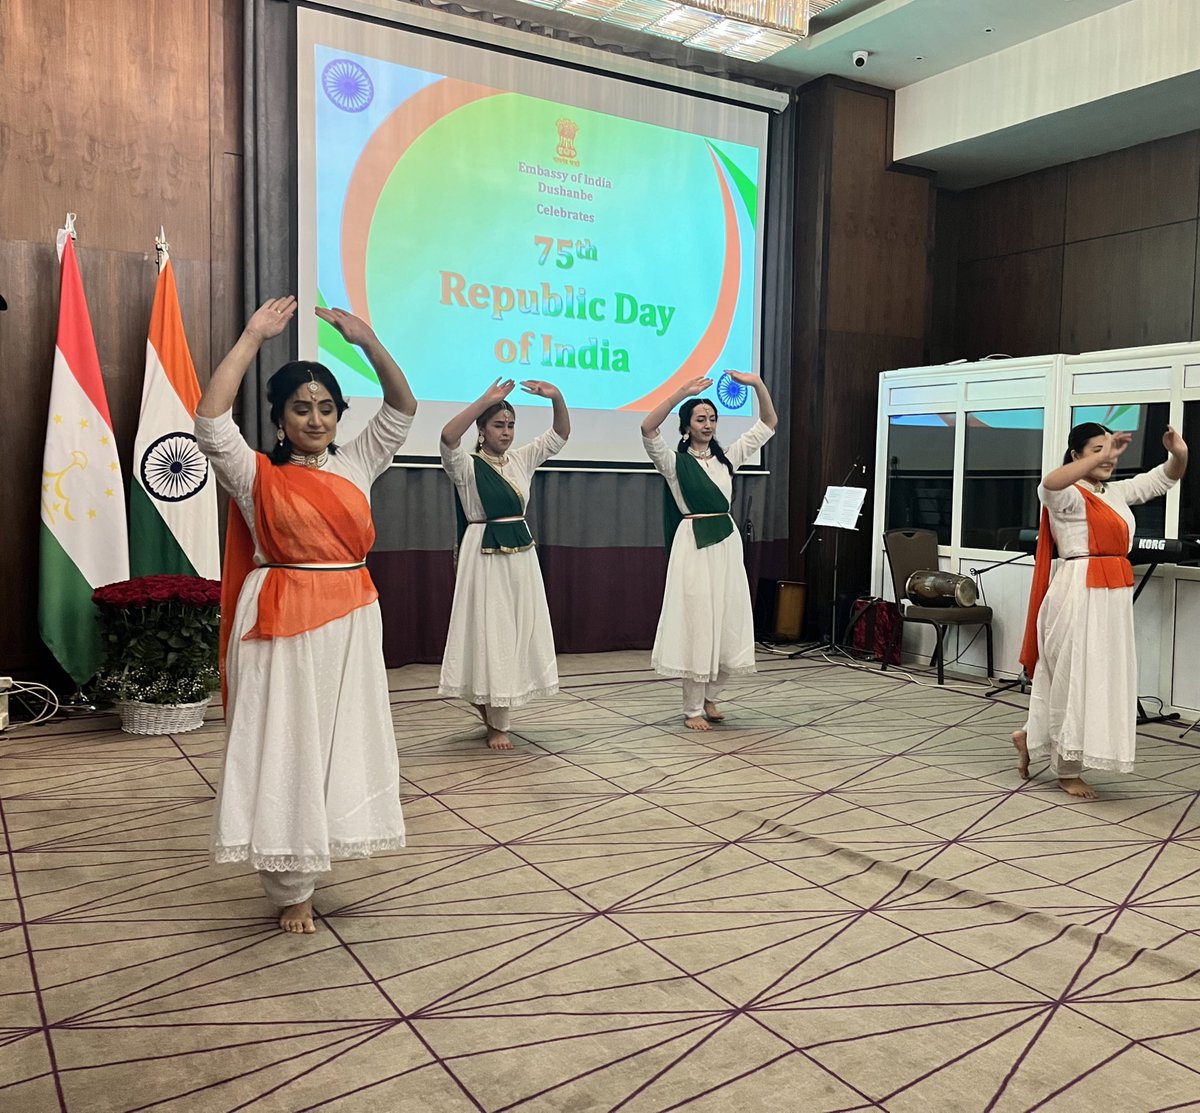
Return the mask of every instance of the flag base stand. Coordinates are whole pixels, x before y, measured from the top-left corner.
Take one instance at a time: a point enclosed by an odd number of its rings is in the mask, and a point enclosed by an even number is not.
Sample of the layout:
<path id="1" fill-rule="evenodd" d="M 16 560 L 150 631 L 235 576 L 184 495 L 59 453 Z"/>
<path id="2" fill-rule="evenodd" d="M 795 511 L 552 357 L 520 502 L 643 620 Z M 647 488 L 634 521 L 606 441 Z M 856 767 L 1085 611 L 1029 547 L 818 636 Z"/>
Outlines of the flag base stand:
<path id="1" fill-rule="evenodd" d="M 84 695 L 81 689 L 77 689 L 73 694 L 60 702 L 59 711 L 66 716 L 92 714 L 97 710 L 96 705 Z"/>

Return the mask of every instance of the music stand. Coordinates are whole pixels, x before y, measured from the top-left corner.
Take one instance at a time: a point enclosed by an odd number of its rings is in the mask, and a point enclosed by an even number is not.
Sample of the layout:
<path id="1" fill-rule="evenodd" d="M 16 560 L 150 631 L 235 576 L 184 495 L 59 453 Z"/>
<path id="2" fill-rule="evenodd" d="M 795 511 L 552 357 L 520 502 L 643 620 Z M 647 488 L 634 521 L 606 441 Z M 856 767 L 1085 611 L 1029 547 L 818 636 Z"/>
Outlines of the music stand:
<path id="1" fill-rule="evenodd" d="M 822 641 L 789 654 L 788 659 L 795 659 L 816 652 L 837 652 L 837 589 L 839 558 L 839 537 L 842 530 L 857 531 L 857 521 L 861 513 L 867 492 L 866 488 L 829 485 L 825 493 L 821 507 L 814 522 L 814 530 L 818 527 L 832 528 L 834 532 L 834 556 L 832 582 L 831 621 L 827 641 Z"/>
<path id="2" fill-rule="evenodd" d="M 1022 664 L 1020 674 L 1015 679 L 998 684 L 993 681 L 992 685 L 985 694 L 985 698 L 992 698 L 1000 693 L 1017 689 L 1023 696 L 1031 682 Z M 1013 564 L 1033 554 L 1023 551 L 1005 561 L 992 563 L 982 568 L 971 566 L 967 569 L 973 577 L 980 577 L 996 568 Z"/>

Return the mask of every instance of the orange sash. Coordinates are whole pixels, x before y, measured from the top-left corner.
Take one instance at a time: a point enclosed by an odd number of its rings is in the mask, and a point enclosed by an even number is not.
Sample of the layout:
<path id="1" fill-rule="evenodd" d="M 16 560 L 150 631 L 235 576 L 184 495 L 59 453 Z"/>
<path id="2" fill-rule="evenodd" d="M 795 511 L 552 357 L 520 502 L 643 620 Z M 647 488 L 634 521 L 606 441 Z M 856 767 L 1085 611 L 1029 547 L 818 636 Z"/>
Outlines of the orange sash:
<path id="1" fill-rule="evenodd" d="M 1110 589 L 1133 586 L 1133 570 L 1128 558 L 1130 539 L 1127 524 L 1118 512 L 1093 493 L 1079 486 L 1085 501 L 1089 556 L 1086 582 L 1089 588 Z M 1048 511 L 1042 507 L 1033 578 L 1023 641 L 1019 659 L 1029 678 L 1033 677 L 1038 657 L 1037 620 L 1041 606 L 1049 587 L 1054 544 Z"/>
<path id="2" fill-rule="evenodd" d="M 337 475 L 302 467 L 273 465 L 265 455 L 257 453 L 254 498 L 256 532 L 266 563 L 303 563 L 326 564 L 354 563 L 365 560 L 375 538 L 368 500 L 353 483 Z M 378 596 L 366 567 L 338 571 L 268 568 L 259 596 L 257 622 L 242 640 L 287 637 L 316 628 L 373 602 Z M 254 542 L 236 503 L 230 502 L 222 581 L 220 656 L 223 681 L 226 652 L 235 611 L 246 576 L 254 569 Z"/>

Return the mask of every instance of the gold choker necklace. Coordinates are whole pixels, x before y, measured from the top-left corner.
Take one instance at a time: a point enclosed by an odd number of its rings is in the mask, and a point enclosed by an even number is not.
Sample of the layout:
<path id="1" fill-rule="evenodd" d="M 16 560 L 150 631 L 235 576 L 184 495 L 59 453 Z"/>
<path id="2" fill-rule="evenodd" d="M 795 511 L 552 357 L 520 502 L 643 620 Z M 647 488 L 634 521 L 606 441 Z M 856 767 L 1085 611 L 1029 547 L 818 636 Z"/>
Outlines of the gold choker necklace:
<path id="1" fill-rule="evenodd" d="M 328 449 L 324 449 L 318 454 L 309 454 L 291 453 L 289 459 L 292 464 L 312 468 L 320 468 L 324 466 L 328 457 Z"/>
<path id="2" fill-rule="evenodd" d="M 494 457 L 480 447 L 479 455 L 489 463 L 495 466 L 502 467 L 506 465 L 507 461 L 507 453 L 499 457 Z"/>
<path id="3" fill-rule="evenodd" d="M 702 460 L 707 459 L 712 457 L 713 453 L 711 449 L 700 452 L 696 451 L 689 445 L 687 450 L 689 454 L 698 459 Z"/>

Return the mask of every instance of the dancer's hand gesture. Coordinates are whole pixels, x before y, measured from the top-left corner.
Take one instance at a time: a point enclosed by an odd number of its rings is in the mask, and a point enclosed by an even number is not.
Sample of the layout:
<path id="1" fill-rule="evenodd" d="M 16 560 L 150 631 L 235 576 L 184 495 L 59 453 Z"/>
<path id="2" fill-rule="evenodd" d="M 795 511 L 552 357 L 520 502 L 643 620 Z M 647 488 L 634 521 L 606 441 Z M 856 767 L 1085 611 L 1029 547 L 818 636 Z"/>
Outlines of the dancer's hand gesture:
<path id="1" fill-rule="evenodd" d="M 480 397 L 479 401 L 485 409 L 505 399 L 516 385 L 514 380 L 497 378 Z"/>
<path id="2" fill-rule="evenodd" d="M 373 329 L 365 321 L 344 309 L 316 307 L 314 311 L 317 317 L 333 326 L 347 342 L 359 347 L 364 347 L 377 339 Z"/>
<path id="3" fill-rule="evenodd" d="M 1104 445 L 1101 451 L 1101 461 L 1110 462 L 1115 466 L 1118 459 L 1130 446 L 1132 439 L 1132 434 L 1128 432 L 1116 432 L 1107 435 Z"/>
<path id="4" fill-rule="evenodd" d="M 1162 441 L 1164 449 L 1173 457 L 1186 457 L 1188 453 L 1188 448 L 1182 437 L 1172 426 L 1168 426 Z"/>
<path id="5" fill-rule="evenodd" d="M 559 389 L 551 383 L 538 380 L 525 380 L 520 385 L 522 390 L 529 394 L 549 399 L 561 396 Z"/>
<path id="6" fill-rule="evenodd" d="M 296 298 L 290 295 L 285 297 L 269 299 L 253 313 L 245 327 L 245 332 L 261 343 L 282 333 L 287 327 L 295 313 L 297 306 Z"/>
<path id="7" fill-rule="evenodd" d="M 679 399 L 683 399 L 702 394 L 706 390 L 712 386 L 712 379 L 708 377 L 699 377 L 683 383 L 676 393 Z"/>

